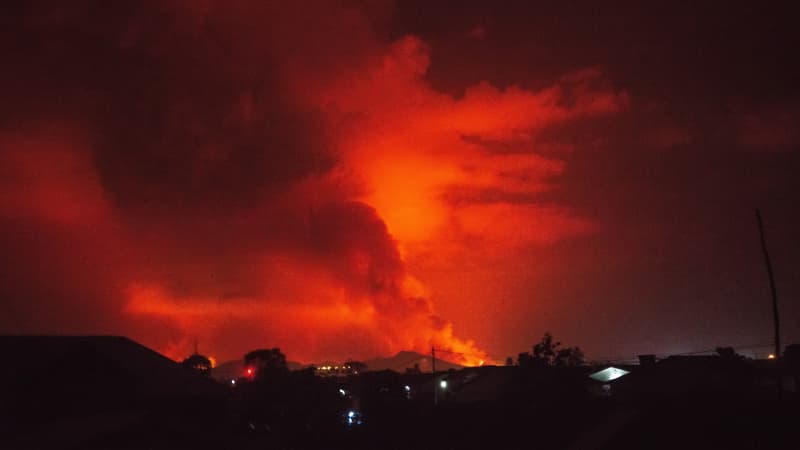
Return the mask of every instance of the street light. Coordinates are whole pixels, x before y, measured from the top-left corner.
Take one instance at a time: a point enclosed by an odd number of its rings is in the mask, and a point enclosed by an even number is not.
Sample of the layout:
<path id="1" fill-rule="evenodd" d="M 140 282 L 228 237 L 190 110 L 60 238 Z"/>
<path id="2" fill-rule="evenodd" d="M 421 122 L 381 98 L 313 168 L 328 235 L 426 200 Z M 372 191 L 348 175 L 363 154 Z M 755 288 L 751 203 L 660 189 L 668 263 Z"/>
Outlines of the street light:
<path id="1" fill-rule="evenodd" d="M 448 384 L 446 380 L 442 380 L 441 379 L 440 384 L 441 389 L 447 389 Z"/>

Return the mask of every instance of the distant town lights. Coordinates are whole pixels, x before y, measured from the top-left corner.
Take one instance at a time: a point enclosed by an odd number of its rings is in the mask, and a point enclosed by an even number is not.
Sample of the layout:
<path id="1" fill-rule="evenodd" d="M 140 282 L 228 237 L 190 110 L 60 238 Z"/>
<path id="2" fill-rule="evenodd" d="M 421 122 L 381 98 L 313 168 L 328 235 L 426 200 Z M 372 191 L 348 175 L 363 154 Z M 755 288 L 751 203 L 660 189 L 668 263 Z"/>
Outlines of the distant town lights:
<path id="1" fill-rule="evenodd" d="M 768 359 L 775 359 L 775 355 L 770 353 L 768 356 Z"/>

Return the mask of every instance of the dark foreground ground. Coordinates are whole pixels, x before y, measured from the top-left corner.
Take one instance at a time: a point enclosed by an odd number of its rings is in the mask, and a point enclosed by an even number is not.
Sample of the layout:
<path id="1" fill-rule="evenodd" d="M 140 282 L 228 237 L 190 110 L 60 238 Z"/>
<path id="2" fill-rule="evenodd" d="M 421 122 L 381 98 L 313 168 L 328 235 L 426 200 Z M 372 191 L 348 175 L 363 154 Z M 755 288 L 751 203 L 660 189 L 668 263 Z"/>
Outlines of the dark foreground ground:
<path id="1" fill-rule="evenodd" d="M 39 348 L 0 378 L 0 449 L 437 449 L 797 449 L 800 406 L 792 375 L 785 376 L 785 391 L 779 394 L 774 367 L 717 358 L 668 359 L 648 368 L 631 368 L 631 374 L 603 385 L 588 378 L 593 367 L 551 368 L 489 367 L 433 374 L 368 373 L 344 378 L 319 378 L 309 371 L 269 374 L 250 380 L 220 383 L 177 365 L 127 341 L 79 342 L 60 343 L 55 357 Z M 434 407 L 433 390 L 437 390 L 438 404 Z"/>
<path id="2" fill-rule="evenodd" d="M 569 375 L 553 372 L 547 379 L 517 368 L 497 368 L 511 373 L 506 388 L 513 387 L 494 399 L 460 401 L 457 388 L 441 396 L 438 406 L 434 407 L 431 393 L 423 388 L 434 381 L 427 376 L 413 380 L 389 373 L 345 380 L 317 379 L 279 383 L 240 382 L 238 388 L 227 388 L 222 397 L 200 398 L 165 398 L 150 404 L 129 398 L 126 403 L 98 405 L 95 399 L 82 404 L 79 399 L 71 399 L 68 406 L 59 405 L 64 395 L 56 396 L 5 421 L 5 436 L 0 444 L 2 448 L 172 449 L 328 449 L 332 448 L 367 449 L 478 449 L 486 448 L 509 449 L 666 449 L 685 448 L 770 449 L 797 449 L 797 426 L 800 422 L 800 403 L 794 393 L 713 391 L 709 390 L 631 397 L 623 394 L 599 395 L 571 383 Z M 406 384 L 415 382 L 410 398 L 403 392 Z M 354 423 L 348 424 L 348 412 L 354 411 Z M 340 387 L 349 394 L 346 398 L 339 394 Z"/>

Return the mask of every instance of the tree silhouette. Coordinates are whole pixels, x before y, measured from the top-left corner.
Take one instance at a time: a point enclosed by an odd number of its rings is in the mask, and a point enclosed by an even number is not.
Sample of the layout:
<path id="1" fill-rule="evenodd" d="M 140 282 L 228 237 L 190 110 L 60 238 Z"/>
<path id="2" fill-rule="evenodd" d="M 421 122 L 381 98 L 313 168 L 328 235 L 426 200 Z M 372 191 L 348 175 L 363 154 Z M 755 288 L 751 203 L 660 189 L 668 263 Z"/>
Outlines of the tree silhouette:
<path id="1" fill-rule="evenodd" d="M 733 347 L 717 347 L 716 352 L 720 357 L 726 360 L 740 360 L 745 359 L 743 355 L 738 354 Z"/>
<path id="2" fill-rule="evenodd" d="M 560 342 L 554 342 L 552 335 L 548 332 L 546 332 L 543 337 L 540 343 L 534 345 L 532 357 L 534 365 L 554 366 L 556 363 L 560 345 Z"/>
<path id="3" fill-rule="evenodd" d="M 513 358 L 510 356 L 508 356 L 505 361 L 505 365 L 508 366 L 513 366 L 514 364 Z"/>
<path id="4" fill-rule="evenodd" d="M 554 364 L 558 366 L 575 367 L 583 364 L 585 360 L 584 355 L 580 348 L 576 346 L 577 347 L 570 347 L 564 348 L 559 350 Z"/>
<path id="5" fill-rule="evenodd" d="M 561 348 L 561 342 L 555 341 L 550 333 L 546 332 L 541 341 L 533 346 L 532 353 L 524 352 L 519 354 L 518 359 L 518 365 L 521 367 L 552 367 L 556 366 L 561 367 L 571 367 L 580 365 L 584 363 L 584 355 L 579 347 L 571 347 Z"/>
<path id="6" fill-rule="evenodd" d="M 256 378 L 262 378 L 269 375 L 278 375 L 288 373 L 288 366 L 285 355 L 281 352 L 279 348 L 274 348 L 270 349 L 260 349 L 249 352 L 244 357 L 244 363 L 247 368 L 252 369 Z"/>

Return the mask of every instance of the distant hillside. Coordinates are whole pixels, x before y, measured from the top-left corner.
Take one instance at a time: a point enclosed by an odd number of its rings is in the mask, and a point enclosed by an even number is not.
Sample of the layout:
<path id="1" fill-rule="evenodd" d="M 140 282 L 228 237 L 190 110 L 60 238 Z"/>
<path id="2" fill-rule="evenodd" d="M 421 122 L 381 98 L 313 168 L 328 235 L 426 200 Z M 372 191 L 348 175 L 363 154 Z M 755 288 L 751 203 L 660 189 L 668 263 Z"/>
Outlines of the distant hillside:
<path id="1" fill-rule="evenodd" d="M 403 372 L 407 369 L 412 368 L 417 364 L 422 372 L 432 372 L 431 356 L 409 351 L 402 351 L 391 357 L 387 358 L 376 358 L 364 361 L 369 371 L 391 370 L 399 372 Z M 436 371 L 445 371 L 451 369 L 460 369 L 464 367 L 438 358 L 436 360 Z"/>

